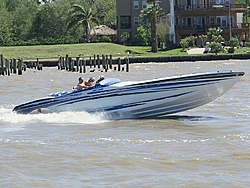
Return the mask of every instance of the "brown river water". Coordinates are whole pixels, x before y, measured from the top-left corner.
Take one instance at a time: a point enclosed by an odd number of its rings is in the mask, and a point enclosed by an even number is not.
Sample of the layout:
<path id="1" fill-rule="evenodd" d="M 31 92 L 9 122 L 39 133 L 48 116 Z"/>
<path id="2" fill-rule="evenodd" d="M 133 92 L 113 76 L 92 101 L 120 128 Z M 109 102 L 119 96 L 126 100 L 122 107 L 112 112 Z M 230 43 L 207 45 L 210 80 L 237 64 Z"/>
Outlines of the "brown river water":
<path id="1" fill-rule="evenodd" d="M 41 72 L 34 69 L 29 69 L 21 75 L 0 76 L 0 187 L 12 188 L 43 187 L 58 187 L 62 188 L 95 187 L 196 187 L 249 187 L 250 183 L 250 101 L 249 97 L 250 69 L 248 60 L 228 60 L 230 61 L 191 62 L 131 64 L 129 72 L 110 71 L 106 72 L 96 71 L 83 74 L 57 70 L 57 67 L 49 68 L 44 67 Z M 196 72 L 216 71 L 218 70 L 229 70 L 242 71 L 246 73 L 234 87 L 218 99 L 204 106 L 163 118 L 132 120 L 108 120 L 104 114 L 89 114 L 85 112 L 69 112 L 45 114 L 22 115 L 13 113 L 12 110 L 15 105 L 59 91 L 69 91 L 77 82 L 79 76 L 86 78 L 93 76 L 117 77 L 123 80 L 140 80 Z"/>

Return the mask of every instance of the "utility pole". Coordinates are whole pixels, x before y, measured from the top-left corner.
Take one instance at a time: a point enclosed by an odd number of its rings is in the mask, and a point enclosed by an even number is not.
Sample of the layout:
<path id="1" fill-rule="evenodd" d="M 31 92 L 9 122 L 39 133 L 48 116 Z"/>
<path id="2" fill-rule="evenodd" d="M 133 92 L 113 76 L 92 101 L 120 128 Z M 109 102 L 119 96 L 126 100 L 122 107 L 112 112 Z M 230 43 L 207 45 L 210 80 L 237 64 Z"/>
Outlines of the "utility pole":
<path id="1" fill-rule="evenodd" d="M 232 30 L 231 17 L 231 0 L 229 2 L 229 37 L 230 35 L 229 41 L 231 39 L 232 35 Z"/>

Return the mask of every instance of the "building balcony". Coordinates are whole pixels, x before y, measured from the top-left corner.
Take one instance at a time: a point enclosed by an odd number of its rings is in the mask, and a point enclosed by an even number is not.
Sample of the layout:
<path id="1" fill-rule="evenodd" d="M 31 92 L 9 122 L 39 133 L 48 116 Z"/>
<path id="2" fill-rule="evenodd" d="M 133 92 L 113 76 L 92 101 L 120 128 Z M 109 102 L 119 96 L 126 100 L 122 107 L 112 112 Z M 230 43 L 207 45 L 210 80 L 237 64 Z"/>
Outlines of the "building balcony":
<path id="1" fill-rule="evenodd" d="M 194 35 L 207 34 L 209 28 L 220 28 L 223 30 L 222 33 L 229 33 L 230 31 L 230 25 L 228 24 L 223 25 L 215 24 L 209 24 L 207 25 L 202 26 L 200 25 L 196 25 L 190 26 L 192 25 L 181 26 L 177 26 L 175 27 L 176 33 L 181 34 Z M 250 30 L 250 23 L 234 23 L 236 24 L 232 24 L 231 29 L 233 33 L 249 32 Z"/>
<path id="2" fill-rule="evenodd" d="M 201 16 L 208 15 L 219 15 L 228 14 L 229 10 L 229 7 L 232 14 L 233 12 L 242 13 L 246 13 L 248 9 L 246 4 L 230 4 L 232 5 L 226 4 L 219 4 L 205 5 L 197 4 L 195 5 L 178 5 L 174 7 L 175 11 L 175 14 L 178 16 L 190 16 L 190 14 L 195 15 L 193 16 L 199 15 L 203 15 Z"/>

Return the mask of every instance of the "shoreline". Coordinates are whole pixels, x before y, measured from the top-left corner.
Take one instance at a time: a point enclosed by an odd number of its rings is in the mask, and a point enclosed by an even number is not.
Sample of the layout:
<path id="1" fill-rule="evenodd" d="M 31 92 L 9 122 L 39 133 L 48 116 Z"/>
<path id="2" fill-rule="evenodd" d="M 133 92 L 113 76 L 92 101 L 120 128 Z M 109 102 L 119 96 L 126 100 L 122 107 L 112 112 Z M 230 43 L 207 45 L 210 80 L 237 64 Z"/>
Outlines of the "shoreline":
<path id="1" fill-rule="evenodd" d="M 181 62 L 188 61 L 186 62 L 205 61 L 211 61 L 236 59 L 243 60 L 241 59 L 247 60 L 245 59 L 250 59 L 250 53 L 248 54 L 232 54 L 204 55 L 195 55 L 183 56 L 179 56 L 151 57 L 126 57 L 129 59 L 129 63 L 146 63 L 153 62 L 157 63 L 157 62 L 161 63 L 174 62 Z M 45 67 L 49 67 L 58 66 L 58 60 L 57 58 L 53 59 L 52 58 L 48 59 L 39 59 L 39 63 L 40 63 Z M 90 59 L 86 59 L 86 66 L 90 66 Z M 114 60 L 113 58 L 113 64 L 117 64 L 117 59 L 119 58 L 115 58 Z M 27 64 L 34 61 L 26 61 L 24 59 L 24 63 Z"/>

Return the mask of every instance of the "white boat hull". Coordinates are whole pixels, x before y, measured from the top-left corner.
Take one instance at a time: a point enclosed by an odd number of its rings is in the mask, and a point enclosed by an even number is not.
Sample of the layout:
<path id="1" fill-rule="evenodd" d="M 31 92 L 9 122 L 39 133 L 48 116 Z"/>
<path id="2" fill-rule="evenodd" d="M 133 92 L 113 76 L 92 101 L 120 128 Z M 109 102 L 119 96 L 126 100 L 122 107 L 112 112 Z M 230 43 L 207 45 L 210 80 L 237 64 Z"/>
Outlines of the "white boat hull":
<path id="1" fill-rule="evenodd" d="M 13 110 L 21 113 L 26 112 L 36 111 L 39 109 L 48 109 L 52 112 L 73 111 L 77 111 L 98 112 L 103 111 L 113 118 L 139 118 L 152 117 L 166 115 L 175 113 L 198 107 L 208 103 L 214 100 L 223 94 L 236 84 L 240 77 L 245 74 L 242 72 L 231 72 L 221 72 L 201 73 L 163 78 L 137 82 L 120 82 L 112 84 L 107 87 L 97 86 L 91 89 L 74 93 L 75 92 L 62 96 L 53 98 L 44 103 L 42 99 L 38 101 L 32 102 L 25 106 L 17 107 Z"/>

